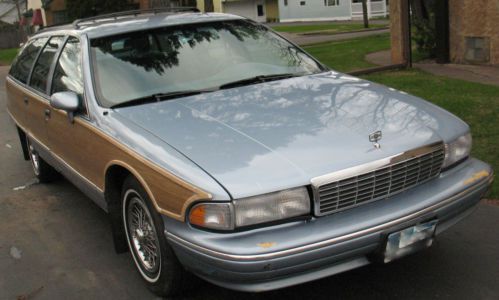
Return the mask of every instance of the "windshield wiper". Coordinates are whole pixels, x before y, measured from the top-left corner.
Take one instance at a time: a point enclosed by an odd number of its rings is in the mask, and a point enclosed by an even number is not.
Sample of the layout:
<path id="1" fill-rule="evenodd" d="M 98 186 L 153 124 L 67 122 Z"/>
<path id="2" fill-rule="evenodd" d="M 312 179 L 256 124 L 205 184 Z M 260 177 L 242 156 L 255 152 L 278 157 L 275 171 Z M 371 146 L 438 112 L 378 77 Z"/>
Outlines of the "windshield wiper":
<path id="1" fill-rule="evenodd" d="M 285 79 L 295 77 L 302 76 L 302 74 L 290 73 L 286 73 L 282 74 L 262 75 L 261 75 L 231 82 L 219 86 L 219 89 L 227 89 L 242 86 L 249 85 L 255 83 L 259 83 L 277 80 Z"/>
<path id="2" fill-rule="evenodd" d="M 218 88 L 216 89 L 194 90 L 176 91 L 164 93 L 159 93 L 153 94 L 143 97 L 130 100 L 120 103 L 111 106 L 112 109 L 116 108 L 132 106 L 150 103 L 158 102 L 171 99 L 184 97 L 206 93 L 212 92 L 218 90 Z"/>

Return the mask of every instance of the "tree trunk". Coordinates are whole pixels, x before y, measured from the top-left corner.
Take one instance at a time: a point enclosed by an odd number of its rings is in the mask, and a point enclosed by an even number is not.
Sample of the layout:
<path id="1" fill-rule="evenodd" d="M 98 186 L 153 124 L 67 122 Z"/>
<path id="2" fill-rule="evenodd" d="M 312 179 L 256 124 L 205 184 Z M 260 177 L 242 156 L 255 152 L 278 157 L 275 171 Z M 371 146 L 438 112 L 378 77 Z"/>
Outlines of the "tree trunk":
<path id="1" fill-rule="evenodd" d="M 367 4 L 367 0 L 362 0 L 363 19 L 364 24 L 364 28 L 369 28 L 369 20 Z"/>

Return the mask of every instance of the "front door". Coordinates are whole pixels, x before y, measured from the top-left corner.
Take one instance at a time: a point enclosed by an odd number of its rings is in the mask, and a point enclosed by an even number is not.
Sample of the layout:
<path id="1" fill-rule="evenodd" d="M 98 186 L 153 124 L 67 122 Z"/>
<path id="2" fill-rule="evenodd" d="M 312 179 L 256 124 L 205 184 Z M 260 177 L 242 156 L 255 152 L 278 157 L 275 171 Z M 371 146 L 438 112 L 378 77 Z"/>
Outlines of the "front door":
<path id="1" fill-rule="evenodd" d="M 75 114 L 76 121 L 72 122 L 65 111 L 51 108 L 50 120 L 48 122 L 48 131 L 49 143 L 52 153 L 74 171 L 86 178 L 89 176 L 88 171 L 85 167 L 89 165 L 88 156 L 92 154 L 92 150 L 87 148 L 83 141 L 86 140 L 82 135 L 85 130 L 83 129 L 80 121 L 86 121 L 87 117 L 87 113 L 84 98 L 84 90 L 82 74 L 81 57 L 81 48 L 79 39 L 75 37 L 69 37 L 66 42 L 56 63 L 50 91 L 51 96 L 55 93 L 68 91 L 76 93 L 80 99 L 80 108 Z M 71 177 L 74 174 L 64 174 Z M 67 169 L 60 169 L 64 173 Z"/>

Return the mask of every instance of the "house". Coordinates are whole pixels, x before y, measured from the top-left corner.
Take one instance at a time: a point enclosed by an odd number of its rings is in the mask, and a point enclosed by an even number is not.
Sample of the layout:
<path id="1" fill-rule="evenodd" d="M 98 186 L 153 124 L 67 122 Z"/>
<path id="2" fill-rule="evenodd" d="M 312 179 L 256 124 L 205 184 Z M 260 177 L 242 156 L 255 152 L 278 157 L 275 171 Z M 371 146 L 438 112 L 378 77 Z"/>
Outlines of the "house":
<path id="1" fill-rule="evenodd" d="M 360 19 L 363 17 L 361 0 L 197 0 L 197 6 L 202 11 L 209 11 L 229 13 L 243 16 L 259 22 L 273 22 L 278 21 L 282 22 L 315 21 L 344 20 Z M 368 13 L 369 17 L 386 17 L 388 13 L 388 9 L 387 0 L 368 0 Z"/>
<path id="2" fill-rule="evenodd" d="M 4 1 L 0 1 L 0 22 L 11 24 L 13 24 L 19 21 L 20 19 L 20 15 L 25 11 L 26 5 L 26 0 L 19 0 L 17 4 L 13 2 L 9 1 L 8 2 Z"/>
<path id="3" fill-rule="evenodd" d="M 449 55 L 450 61 L 454 63 L 485 64 L 499 66 L 499 0 L 449 0 Z"/>
<path id="4" fill-rule="evenodd" d="M 44 23 L 46 26 L 66 23 L 72 21 L 68 16 L 66 8 L 66 0 L 28 0 L 28 9 L 41 9 Z M 186 6 L 196 7 L 196 0 L 128 0 L 128 7 L 131 9 L 147 9 L 152 8 L 167 7 L 171 6 L 175 7 Z"/>

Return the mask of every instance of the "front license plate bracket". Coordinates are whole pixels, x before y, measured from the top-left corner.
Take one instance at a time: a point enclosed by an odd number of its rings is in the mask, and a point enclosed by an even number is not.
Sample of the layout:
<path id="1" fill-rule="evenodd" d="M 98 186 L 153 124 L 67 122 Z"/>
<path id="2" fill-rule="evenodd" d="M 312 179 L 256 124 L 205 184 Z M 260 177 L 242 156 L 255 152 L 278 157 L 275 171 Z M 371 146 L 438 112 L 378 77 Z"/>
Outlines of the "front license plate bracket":
<path id="1" fill-rule="evenodd" d="M 399 258 L 431 246 L 433 242 L 435 231 L 438 221 L 439 220 L 433 220 L 431 221 L 415 225 L 393 233 L 389 234 L 387 238 L 383 258 L 384 263 L 387 263 Z"/>

